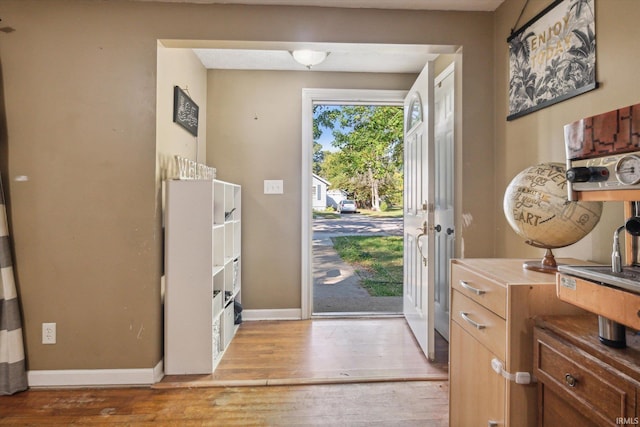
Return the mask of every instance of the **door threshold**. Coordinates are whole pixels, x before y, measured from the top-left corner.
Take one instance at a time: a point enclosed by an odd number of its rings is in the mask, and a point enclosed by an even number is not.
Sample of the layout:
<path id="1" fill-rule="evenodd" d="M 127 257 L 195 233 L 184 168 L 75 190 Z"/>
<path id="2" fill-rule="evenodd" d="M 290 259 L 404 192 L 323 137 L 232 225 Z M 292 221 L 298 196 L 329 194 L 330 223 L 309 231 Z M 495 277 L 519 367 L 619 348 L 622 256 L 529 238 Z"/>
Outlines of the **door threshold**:
<path id="1" fill-rule="evenodd" d="M 311 315 L 311 319 L 323 319 L 346 318 L 399 318 L 403 317 L 403 313 L 399 312 L 332 312 L 324 312 L 322 313 L 314 313 Z"/>

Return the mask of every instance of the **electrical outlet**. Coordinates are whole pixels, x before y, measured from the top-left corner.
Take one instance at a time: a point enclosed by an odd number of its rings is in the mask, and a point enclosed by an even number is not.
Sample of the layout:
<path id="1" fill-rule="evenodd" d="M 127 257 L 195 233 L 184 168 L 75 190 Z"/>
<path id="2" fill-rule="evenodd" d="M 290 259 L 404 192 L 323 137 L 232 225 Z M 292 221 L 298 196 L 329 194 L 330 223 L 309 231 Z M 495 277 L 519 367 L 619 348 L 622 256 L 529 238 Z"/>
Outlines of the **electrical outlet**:
<path id="1" fill-rule="evenodd" d="M 56 323 L 42 323 L 42 344 L 56 344 Z"/>
<path id="2" fill-rule="evenodd" d="M 283 194 L 283 180 L 264 180 L 264 194 Z"/>

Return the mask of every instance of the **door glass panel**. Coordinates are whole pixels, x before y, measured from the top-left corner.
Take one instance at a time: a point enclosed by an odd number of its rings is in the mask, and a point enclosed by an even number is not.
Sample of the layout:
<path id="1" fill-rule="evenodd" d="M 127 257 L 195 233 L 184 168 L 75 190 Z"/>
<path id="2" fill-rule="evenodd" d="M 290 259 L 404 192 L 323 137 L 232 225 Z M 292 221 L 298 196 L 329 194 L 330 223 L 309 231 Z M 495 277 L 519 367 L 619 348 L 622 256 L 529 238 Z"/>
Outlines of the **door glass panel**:
<path id="1" fill-rule="evenodd" d="M 415 93 L 412 100 L 411 100 L 408 117 L 407 129 L 410 130 L 412 129 L 423 121 L 422 102 L 419 94 Z"/>

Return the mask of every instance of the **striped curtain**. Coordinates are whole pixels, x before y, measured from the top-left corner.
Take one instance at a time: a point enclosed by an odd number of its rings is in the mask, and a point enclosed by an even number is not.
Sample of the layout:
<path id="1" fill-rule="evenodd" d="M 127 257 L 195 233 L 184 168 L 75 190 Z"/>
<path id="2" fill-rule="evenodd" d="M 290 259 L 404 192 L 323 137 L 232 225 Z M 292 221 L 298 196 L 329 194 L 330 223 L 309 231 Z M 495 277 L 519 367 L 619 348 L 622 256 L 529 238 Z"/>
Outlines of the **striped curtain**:
<path id="1" fill-rule="evenodd" d="M 12 394 L 28 388 L 25 364 L 24 349 L 19 305 L 14 278 L 7 219 L 1 177 L 0 180 L 0 395 Z"/>

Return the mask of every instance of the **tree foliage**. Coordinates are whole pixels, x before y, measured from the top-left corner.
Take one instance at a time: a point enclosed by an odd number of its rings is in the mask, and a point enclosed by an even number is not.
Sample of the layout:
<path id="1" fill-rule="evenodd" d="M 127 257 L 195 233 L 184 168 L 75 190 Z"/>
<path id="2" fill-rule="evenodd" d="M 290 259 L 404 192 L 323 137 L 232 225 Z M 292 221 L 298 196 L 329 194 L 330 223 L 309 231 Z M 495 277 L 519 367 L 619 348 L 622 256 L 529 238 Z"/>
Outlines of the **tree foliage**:
<path id="1" fill-rule="evenodd" d="M 346 190 L 362 206 L 379 209 L 381 200 L 385 199 L 388 204 L 400 204 L 402 199 L 403 129 L 403 111 L 401 107 L 357 105 L 353 106 L 314 106 L 314 140 L 322 135 L 323 129 L 332 130 L 333 140 L 332 145 L 339 150 L 332 152 L 324 152 L 322 158 L 318 158 L 320 166 L 317 168 L 322 176 L 331 182 L 331 188 Z M 314 149 L 314 170 L 316 170 L 316 158 Z"/>
<path id="2" fill-rule="evenodd" d="M 313 141 L 313 173 L 317 174 L 321 174 L 321 166 L 324 160 L 325 153 L 322 149 L 324 148 L 319 142 Z"/>

